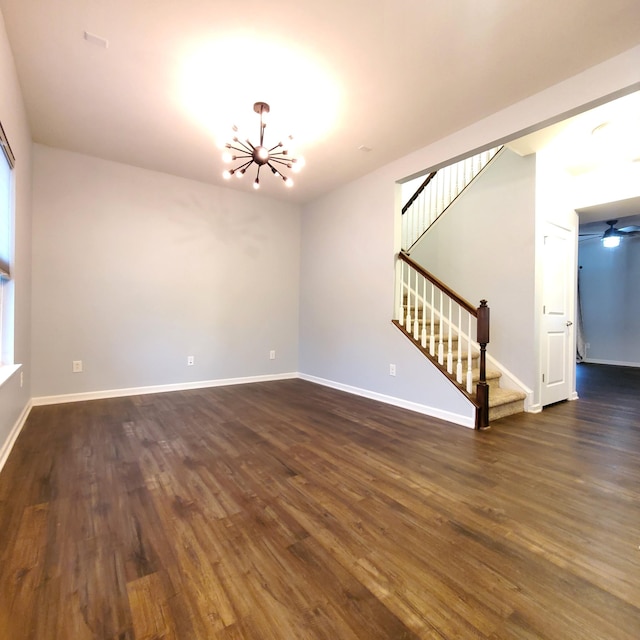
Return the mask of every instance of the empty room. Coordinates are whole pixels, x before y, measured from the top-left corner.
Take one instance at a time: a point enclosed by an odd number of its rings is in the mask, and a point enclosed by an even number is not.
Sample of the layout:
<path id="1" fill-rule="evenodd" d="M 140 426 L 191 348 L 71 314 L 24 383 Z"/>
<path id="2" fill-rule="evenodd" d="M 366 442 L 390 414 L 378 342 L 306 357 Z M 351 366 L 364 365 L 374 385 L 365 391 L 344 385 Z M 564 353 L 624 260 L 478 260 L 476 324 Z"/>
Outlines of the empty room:
<path id="1" fill-rule="evenodd" d="M 640 635 L 640 297 L 640 6 L 636 0 L 367 2 L 361 0 L 227 3 L 211 0 L 0 0 L 0 638 L 46 640 L 371 640 L 460 639 L 635 640 Z"/>

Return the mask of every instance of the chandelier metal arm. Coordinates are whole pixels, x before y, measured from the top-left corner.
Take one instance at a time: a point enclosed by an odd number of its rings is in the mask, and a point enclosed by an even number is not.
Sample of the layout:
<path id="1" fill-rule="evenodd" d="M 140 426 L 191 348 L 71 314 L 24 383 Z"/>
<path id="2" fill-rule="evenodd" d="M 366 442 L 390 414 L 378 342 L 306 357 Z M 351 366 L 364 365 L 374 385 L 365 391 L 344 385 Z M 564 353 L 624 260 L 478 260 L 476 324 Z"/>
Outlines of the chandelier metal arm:
<path id="1" fill-rule="evenodd" d="M 253 160 L 251 159 L 235 168 L 233 171 L 235 173 L 239 171 L 243 174 L 246 169 L 248 169 L 253 162 Z"/>
<path id="2" fill-rule="evenodd" d="M 249 149 L 232 146 L 232 145 L 229 144 L 225 146 L 228 149 L 232 149 L 246 155 L 248 157 L 252 155 L 252 151 Z"/>
<path id="3" fill-rule="evenodd" d="M 243 141 L 235 137 L 234 142 L 238 144 L 242 147 L 242 150 L 247 152 L 248 153 L 252 153 L 252 152 L 254 148 L 248 140 L 246 142 L 251 146 L 249 146 Z M 238 147 L 232 147 L 230 143 L 228 146 L 235 149 L 239 150 L 241 150 L 236 148 Z"/>
<path id="4" fill-rule="evenodd" d="M 288 167 L 289 168 L 291 168 L 291 159 L 288 159 L 288 160 L 271 157 L 270 161 L 278 163 Z"/>
<path id="5" fill-rule="evenodd" d="M 275 167 L 270 163 L 272 162 L 268 162 L 267 164 L 274 174 L 276 174 L 282 178 L 284 180 L 286 179 L 284 175 Z"/>
<path id="6" fill-rule="evenodd" d="M 232 149 L 235 151 L 239 151 L 242 153 L 246 153 L 250 154 L 253 153 L 253 149 L 251 149 L 241 141 L 237 140 L 238 144 L 242 145 L 239 147 L 235 147 L 229 142 L 224 146 L 228 149 Z"/>

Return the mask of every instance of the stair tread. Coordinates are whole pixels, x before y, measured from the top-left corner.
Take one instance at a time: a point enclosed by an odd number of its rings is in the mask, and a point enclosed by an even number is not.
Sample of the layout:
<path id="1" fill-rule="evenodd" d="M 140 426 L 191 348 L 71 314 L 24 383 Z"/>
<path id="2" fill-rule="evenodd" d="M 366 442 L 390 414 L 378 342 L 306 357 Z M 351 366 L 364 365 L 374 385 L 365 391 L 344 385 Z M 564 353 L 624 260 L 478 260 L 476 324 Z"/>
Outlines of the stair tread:
<path id="1" fill-rule="evenodd" d="M 489 403 L 490 407 L 498 406 L 512 402 L 520 401 L 526 399 L 526 394 L 520 391 L 498 387 L 492 389 L 489 398 Z"/>

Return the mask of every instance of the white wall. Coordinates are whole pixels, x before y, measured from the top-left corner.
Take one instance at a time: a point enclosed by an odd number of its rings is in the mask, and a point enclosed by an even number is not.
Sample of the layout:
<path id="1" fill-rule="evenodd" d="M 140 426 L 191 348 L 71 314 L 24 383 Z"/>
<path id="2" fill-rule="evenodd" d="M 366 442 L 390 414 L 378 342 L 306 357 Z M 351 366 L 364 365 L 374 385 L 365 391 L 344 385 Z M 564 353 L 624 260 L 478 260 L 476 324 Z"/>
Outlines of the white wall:
<path id="1" fill-rule="evenodd" d="M 495 146 L 508 139 L 530 132 L 541 125 L 550 124 L 640 86 L 640 46 L 474 124 L 423 149 L 419 150 L 303 207 L 300 333 L 300 369 L 305 374 L 427 405 L 456 414 L 464 414 L 464 408 L 432 366 L 421 361 L 419 353 L 390 323 L 393 313 L 393 253 L 399 249 L 399 235 L 394 221 L 399 204 L 395 183 L 450 163 L 479 150 Z M 507 245 L 503 259 L 506 265 L 520 247 Z M 389 363 L 397 364 L 397 377 L 389 377 Z"/>
<path id="2" fill-rule="evenodd" d="M 33 228 L 33 396 L 38 397 L 295 372 L 298 368 L 299 208 L 294 205 L 43 146 L 34 145 Z M 83 360 L 84 373 L 72 373 L 72 360 Z M 187 355 L 195 356 L 195 366 L 186 367 Z M 276 350 L 276 360 L 268 360 L 271 349 Z"/>
<path id="3" fill-rule="evenodd" d="M 487 299 L 491 312 L 491 337 L 488 352 L 530 388 L 534 387 L 537 380 L 536 354 L 534 340 L 535 240 L 535 156 L 522 157 L 505 148 L 475 181 L 456 199 L 447 212 L 412 250 L 411 257 L 477 307 L 482 298 Z"/>
<path id="4" fill-rule="evenodd" d="M 584 339 L 590 346 L 586 353 L 586 361 L 640 367 L 640 283 L 640 237 L 626 237 L 616 249 L 606 249 L 598 238 L 582 241 L 579 246 L 581 301 L 583 315 Z"/>
<path id="5" fill-rule="evenodd" d="M 15 68 L 2 17 L 0 12 L 0 118 L 16 158 L 15 177 L 15 239 L 13 273 L 14 278 L 12 283 L 15 293 L 14 320 L 14 361 L 24 366 L 0 387 L 0 468 L 12 437 L 17 431 L 18 423 L 29 403 L 31 384 L 30 380 L 31 370 L 29 366 L 31 347 L 30 337 L 31 274 L 31 136 Z M 19 385 L 22 372 L 23 386 Z"/>

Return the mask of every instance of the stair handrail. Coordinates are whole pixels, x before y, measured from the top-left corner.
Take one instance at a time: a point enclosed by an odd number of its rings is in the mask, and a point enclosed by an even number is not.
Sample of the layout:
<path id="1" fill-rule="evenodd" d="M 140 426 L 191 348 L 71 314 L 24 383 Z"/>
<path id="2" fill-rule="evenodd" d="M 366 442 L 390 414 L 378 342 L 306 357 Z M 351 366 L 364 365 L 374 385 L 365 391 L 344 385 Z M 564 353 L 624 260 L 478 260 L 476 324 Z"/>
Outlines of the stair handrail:
<path id="1" fill-rule="evenodd" d="M 438 171 L 432 171 L 428 176 L 423 182 L 420 186 L 403 207 L 401 212 L 403 216 L 414 202 L 422 193 L 431 181 L 436 175 Z"/>
<path id="2" fill-rule="evenodd" d="M 489 425 L 489 386 L 486 379 L 486 347 L 489 342 L 490 326 L 490 311 L 486 300 L 481 300 L 480 305 L 476 307 L 412 259 L 406 251 L 401 250 L 398 254 L 398 259 L 428 281 L 467 312 L 476 319 L 476 342 L 480 352 L 479 363 L 479 377 L 476 387 L 476 395 L 474 403 L 476 407 L 476 429 L 486 429 Z M 397 320 L 400 327 L 404 326 L 404 331 L 419 344 L 417 323 L 411 337 L 411 329 L 410 310 L 406 322 L 402 316 Z M 439 352 L 437 361 L 433 359 L 427 350 L 423 351 L 443 372 L 452 373 L 452 364 L 449 358 L 446 369 L 442 369 L 443 359 L 443 353 Z M 451 318 L 441 319 L 449 324 L 449 350 L 451 353 Z M 417 314 L 419 293 L 417 289 L 413 292 L 415 308 Z M 409 275 L 408 292 L 408 306 L 411 307 L 411 278 Z M 401 282 L 398 295 L 402 297 L 402 288 L 406 285 L 400 276 Z M 461 369 L 457 375 L 457 381 L 461 381 Z M 425 338 L 423 337 L 421 346 L 425 347 Z M 422 300 L 423 311 L 427 300 Z M 471 335 L 468 335 L 469 345 L 471 345 Z M 442 344 L 442 331 L 439 338 Z M 469 324 L 469 334 L 471 330 L 471 324 Z M 451 313 L 451 305 L 448 312 Z M 432 352 L 433 344 L 430 350 Z"/>
<path id="3" fill-rule="evenodd" d="M 456 302 L 472 315 L 477 318 L 478 316 L 478 308 L 465 299 L 425 269 L 419 264 L 413 260 L 407 252 L 401 250 L 397 257 L 410 266 Z"/>

